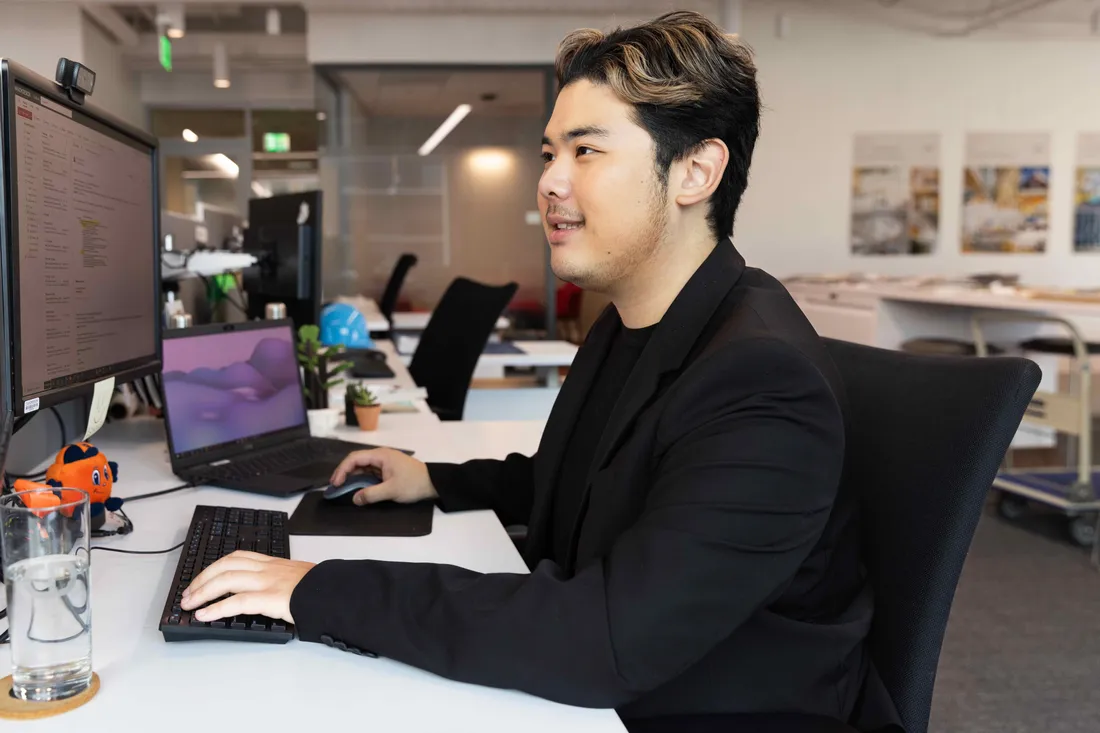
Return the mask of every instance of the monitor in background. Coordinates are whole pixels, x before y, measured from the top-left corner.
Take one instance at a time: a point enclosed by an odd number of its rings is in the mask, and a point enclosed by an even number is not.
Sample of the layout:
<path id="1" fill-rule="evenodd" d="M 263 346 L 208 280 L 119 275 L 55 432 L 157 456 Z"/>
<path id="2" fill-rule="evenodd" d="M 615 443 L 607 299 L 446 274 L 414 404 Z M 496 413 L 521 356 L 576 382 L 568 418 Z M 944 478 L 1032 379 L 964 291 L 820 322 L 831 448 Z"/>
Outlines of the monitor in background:
<path id="1" fill-rule="evenodd" d="M 159 371 L 160 351 L 157 171 L 156 140 L 90 105 L 74 104 L 59 85 L 5 59 L 0 64 L 0 150 L 3 174 L 0 178 L 0 266 L 3 288 L 3 360 L 3 401 L 18 417 L 91 391 L 97 381 L 110 377 L 126 382 Z"/>
<path id="2" fill-rule="evenodd" d="M 267 303 L 280 302 L 287 306 L 287 315 L 294 323 L 296 329 L 304 324 L 319 324 L 321 311 L 322 253 L 322 195 L 319 190 L 249 200 L 249 225 L 245 234 L 244 251 L 259 256 L 260 262 L 244 272 L 243 285 L 248 298 L 248 314 L 250 318 L 264 318 Z"/>

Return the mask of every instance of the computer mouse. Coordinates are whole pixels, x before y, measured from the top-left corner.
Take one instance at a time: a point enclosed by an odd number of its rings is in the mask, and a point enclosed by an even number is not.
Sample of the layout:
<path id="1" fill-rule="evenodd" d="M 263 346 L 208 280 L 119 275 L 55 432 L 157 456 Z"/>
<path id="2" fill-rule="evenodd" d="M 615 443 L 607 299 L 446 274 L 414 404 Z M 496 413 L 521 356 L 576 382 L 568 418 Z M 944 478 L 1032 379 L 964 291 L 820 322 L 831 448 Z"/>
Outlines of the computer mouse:
<path id="1" fill-rule="evenodd" d="M 372 470 L 348 475 L 342 485 L 329 485 L 324 489 L 323 498 L 329 500 L 335 500 L 358 491 L 367 487 L 376 485 L 382 482 L 382 478 L 380 472 Z"/>

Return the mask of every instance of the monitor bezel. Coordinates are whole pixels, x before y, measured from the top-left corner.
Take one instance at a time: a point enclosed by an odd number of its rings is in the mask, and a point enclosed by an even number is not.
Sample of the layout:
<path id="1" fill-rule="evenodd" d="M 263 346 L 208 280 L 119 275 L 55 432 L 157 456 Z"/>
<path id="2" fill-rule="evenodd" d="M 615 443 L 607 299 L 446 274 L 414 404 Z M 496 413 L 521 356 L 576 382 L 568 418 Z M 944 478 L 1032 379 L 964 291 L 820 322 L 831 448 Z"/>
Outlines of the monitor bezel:
<path id="1" fill-rule="evenodd" d="M 58 84 L 9 59 L 0 59 L 0 160 L 4 173 L 0 178 L 0 278 L 5 291 L 2 319 L 6 337 L 1 340 L 3 352 L 0 356 L 10 369 L 0 369 L 3 374 L 0 384 L 4 406 L 20 417 L 92 392 L 97 382 L 113 377 L 119 384 L 160 372 L 162 356 L 162 320 L 160 316 L 161 281 L 158 142 L 156 138 L 91 104 L 79 105 L 73 103 Z M 148 149 L 152 168 L 153 232 L 153 297 L 150 306 L 154 317 L 153 352 L 146 356 L 106 367 L 92 379 L 42 393 L 29 400 L 23 392 L 21 363 L 18 358 L 21 322 L 20 311 L 18 258 L 11 256 L 18 233 L 18 167 L 15 128 L 15 88 L 17 84 L 27 87 L 52 102 L 74 111 Z M 26 411 L 32 399 L 38 399 L 34 409 Z"/>
<path id="2" fill-rule="evenodd" d="M 180 453 L 175 451 L 172 433 L 172 419 L 169 406 L 168 390 L 161 373 L 161 390 L 170 460 L 173 470 L 177 472 L 238 456 L 259 449 L 264 449 L 296 440 L 310 437 L 309 414 L 303 389 L 301 369 L 297 373 L 305 421 L 299 425 L 221 443 Z M 164 341 L 229 333 L 259 330 L 289 330 L 292 343 L 297 351 L 298 343 L 293 322 L 289 319 L 282 319 L 210 324 L 181 329 L 169 329 L 164 332 Z"/>

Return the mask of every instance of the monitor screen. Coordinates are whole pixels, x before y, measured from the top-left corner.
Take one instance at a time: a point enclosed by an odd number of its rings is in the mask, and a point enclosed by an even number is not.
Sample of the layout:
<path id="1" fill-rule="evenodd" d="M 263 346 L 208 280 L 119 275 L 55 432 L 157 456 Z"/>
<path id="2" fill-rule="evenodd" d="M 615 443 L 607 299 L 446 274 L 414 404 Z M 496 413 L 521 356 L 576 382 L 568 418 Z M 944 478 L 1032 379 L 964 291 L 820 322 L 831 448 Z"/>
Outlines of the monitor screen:
<path id="1" fill-rule="evenodd" d="M 18 336 L 15 344 L 18 373 L 15 389 L 25 413 L 38 408 L 39 399 L 71 387 L 89 385 L 102 378 L 155 363 L 158 339 L 156 209 L 154 178 L 154 148 L 71 106 L 66 106 L 17 81 L 14 85 L 14 135 L 12 149 L 16 217 L 15 244 L 11 259 L 17 275 L 14 308 Z"/>
<path id="2" fill-rule="evenodd" d="M 286 429 L 305 425 L 307 419 L 294 339 L 289 323 L 267 327 L 165 338 L 163 346 L 163 390 L 172 452 L 177 456 L 218 445 L 249 439 Z"/>

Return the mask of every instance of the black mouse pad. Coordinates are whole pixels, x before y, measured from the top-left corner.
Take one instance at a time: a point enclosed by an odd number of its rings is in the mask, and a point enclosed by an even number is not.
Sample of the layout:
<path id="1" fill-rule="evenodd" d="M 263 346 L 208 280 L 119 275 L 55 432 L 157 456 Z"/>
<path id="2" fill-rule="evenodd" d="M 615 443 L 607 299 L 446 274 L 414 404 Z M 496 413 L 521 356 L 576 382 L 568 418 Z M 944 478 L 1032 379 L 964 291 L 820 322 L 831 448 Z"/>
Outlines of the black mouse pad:
<path id="1" fill-rule="evenodd" d="M 323 499 L 323 491 L 313 491 L 304 496 L 287 523 L 287 532 L 292 535 L 339 536 L 423 536 L 431 533 L 435 503 L 428 501 L 413 504 L 401 504 L 387 501 L 365 506 L 358 506 L 351 502 L 352 493 L 336 500 Z"/>

